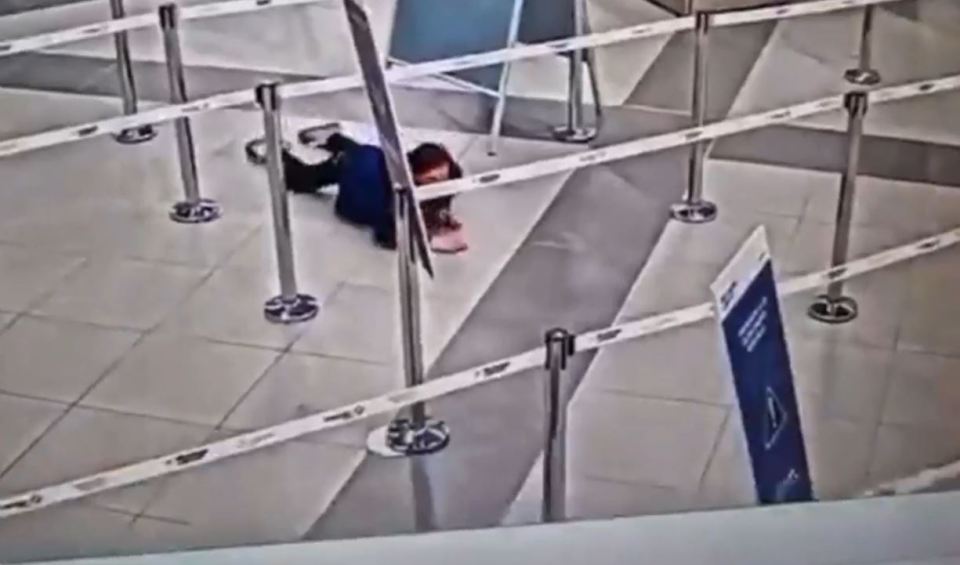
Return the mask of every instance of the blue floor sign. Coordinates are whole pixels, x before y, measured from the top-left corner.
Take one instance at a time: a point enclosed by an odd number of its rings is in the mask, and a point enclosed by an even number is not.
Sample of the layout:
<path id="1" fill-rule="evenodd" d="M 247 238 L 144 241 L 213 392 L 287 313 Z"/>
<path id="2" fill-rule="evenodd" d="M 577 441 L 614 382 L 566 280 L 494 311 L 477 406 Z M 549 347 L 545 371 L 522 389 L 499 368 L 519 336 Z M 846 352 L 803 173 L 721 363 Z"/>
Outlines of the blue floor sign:
<path id="1" fill-rule="evenodd" d="M 711 286 L 718 315 L 718 319 L 733 378 L 749 452 L 758 499 L 761 504 L 810 501 L 813 495 L 788 350 L 786 345 L 771 258 L 763 228 L 758 228 Z"/>

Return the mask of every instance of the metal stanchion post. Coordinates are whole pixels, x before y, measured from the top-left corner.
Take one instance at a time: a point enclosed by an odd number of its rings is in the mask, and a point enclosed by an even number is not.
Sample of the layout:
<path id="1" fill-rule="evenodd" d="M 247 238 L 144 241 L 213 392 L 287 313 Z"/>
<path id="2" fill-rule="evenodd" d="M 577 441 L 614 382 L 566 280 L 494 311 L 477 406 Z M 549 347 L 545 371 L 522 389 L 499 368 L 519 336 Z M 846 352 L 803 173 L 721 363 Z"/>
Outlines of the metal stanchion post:
<path id="1" fill-rule="evenodd" d="M 503 64 L 497 93 L 498 97 L 495 105 L 487 151 L 489 155 L 496 155 L 501 135 L 507 100 L 507 90 L 512 67 L 511 63 L 507 62 Z M 507 47 L 512 48 L 516 46 L 524 2 L 524 0 L 514 0 L 510 24 L 508 32 Z"/>
<path id="2" fill-rule="evenodd" d="M 547 353 L 546 366 L 548 377 L 545 384 L 545 446 L 543 462 L 543 490 L 541 512 L 542 522 L 557 522 L 566 519 L 565 505 L 566 499 L 566 453 L 567 387 L 562 378 L 570 357 L 575 353 L 575 345 L 574 336 L 564 329 L 555 329 L 546 333 L 545 340 Z"/>
<path id="3" fill-rule="evenodd" d="M 877 70 L 873 68 L 872 63 L 873 32 L 875 13 L 875 5 L 869 5 L 864 8 L 859 50 L 859 62 L 857 68 L 847 70 L 844 75 L 845 79 L 852 84 L 860 86 L 872 86 L 881 82 L 881 76 Z"/>
<path id="4" fill-rule="evenodd" d="M 401 319 L 401 336 L 404 370 L 408 387 L 417 387 L 425 381 L 421 327 L 419 272 L 421 266 L 432 274 L 432 262 L 418 202 L 413 193 L 415 183 L 403 149 L 398 122 L 367 12 L 360 0 L 343 0 L 348 22 L 380 140 L 393 190 L 393 203 L 397 252 Z M 383 455 L 422 455 L 438 451 L 449 445 L 450 433 L 444 422 L 428 416 L 423 402 L 417 402 L 408 411 L 408 417 L 399 417 L 391 422 L 386 429 L 374 431 L 368 439 L 368 448 Z"/>
<path id="5" fill-rule="evenodd" d="M 422 340 L 419 270 L 415 240 L 416 225 L 411 208 L 417 205 L 415 200 L 408 195 L 409 186 L 397 186 L 394 196 L 394 204 L 397 246 L 403 358 L 407 387 L 415 387 L 423 384 L 425 375 Z M 386 445 L 396 455 L 423 455 L 438 451 L 448 446 L 450 434 L 445 422 L 429 417 L 424 402 L 418 402 L 410 407 L 406 415 L 394 419 L 386 428 Z M 403 152 L 392 152 L 399 155 Z"/>
<path id="6" fill-rule="evenodd" d="M 687 187 L 682 201 L 670 207 L 672 219 L 687 223 L 706 223 L 714 220 L 718 213 L 716 205 L 703 199 L 703 183 L 704 167 L 708 146 L 708 142 L 700 141 L 691 146 L 688 170 Z M 695 127 L 701 127 L 705 124 L 707 115 L 709 35 L 711 24 L 711 14 L 704 12 L 696 12 L 696 18 L 693 75 L 692 114 Z"/>
<path id="7" fill-rule="evenodd" d="M 170 213 L 170 219 L 180 223 L 204 223 L 220 218 L 221 209 L 218 203 L 210 199 L 201 198 L 200 194 L 194 145 L 190 122 L 188 118 L 178 118 L 175 122 L 175 126 L 181 175 L 185 193 L 185 200 L 175 204 Z M 159 7 L 159 17 L 165 51 L 171 102 L 175 104 L 183 104 L 188 102 L 179 37 L 179 7 L 175 4 L 166 4 Z"/>
<path id="8" fill-rule="evenodd" d="M 127 31 L 114 34 L 114 38 L 120 91 L 123 105 L 123 114 L 128 115 L 137 114 L 138 104 Z M 124 144 L 134 144 L 144 142 L 153 139 L 156 135 L 156 130 L 150 124 L 124 130 L 113 136 L 117 141 Z M 110 0 L 111 15 L 113 19 L 123 19 L 125 15 L 123 0 Z"/>
<path id="9" fill-rule="evenodd" d="M 864 92 L 850 92 L 845 97 L 845 104 L 848 114 L 848 143 L 846 169 L 842 177 L 831 261 L 831 267 L 836 267 L 847 262 L 850 232 L 854 208 L 856 178 L 858 173 L 864 120 L 868 107 L 868 95 Z M 856 318 L 858 314 L 858 303 L 851 297 L 843 295 L 844 287 L 843 281 L 833 281 L 828 284 L 827 293 L 818 297 L 808 310 L 809 317 L 825 323 L 836 324 L 846 323 Z"/>
<path id="10" fill-rule="evenodd" d="M 281 102 L 278 95 L 276 82 L 260 84 L 255 91 L 256 99 L 263 112 L 266 148 L 267 169 L 271 198 L 280 288 L 280 295 L 267 301 L 264 308 L 265 317 L 269 322 L 288 324 L 306 321 L 315 317 L 320 309 L 314 296 L 299 293 L 296 283 L 291 224 L 289 213 L 286 187 L 282 165 L 282 131 L 280 111 Z"/>
<path id="11" fill-rule="evenodd" d="M 583 76 L 584 65 L 587 59 L 586 50 L 578 49 L 569 54 L 570 69 L 568 86 L 569 94 L 567 106 L 567 124 L 554 130 L 554 137 L 561 141 L 577 143 L 586 143 L 592 141 L 597 135 L 597 129 L 585 126 L 584 121 Z M 574 35 L 579 36 L 584 35 L 586 31 L 586 7 L 583 0 L 574 0 Z"/>

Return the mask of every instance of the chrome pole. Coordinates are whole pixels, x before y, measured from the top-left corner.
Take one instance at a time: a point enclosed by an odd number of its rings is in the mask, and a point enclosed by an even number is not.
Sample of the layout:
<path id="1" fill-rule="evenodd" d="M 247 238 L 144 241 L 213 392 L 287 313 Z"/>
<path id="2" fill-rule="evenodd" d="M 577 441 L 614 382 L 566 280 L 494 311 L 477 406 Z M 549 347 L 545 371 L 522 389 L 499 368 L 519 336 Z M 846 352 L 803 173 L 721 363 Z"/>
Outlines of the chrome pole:
<path id="1" fill-rule="evenodd" d="M 569 54 L 568 93 L 566 124 L 554 130 L 554 137 L 561 141 L 577 143 L 586 143 L 591 141 L 597 136 L 597 129 L 585 126 L 584 121 L 584 104 L 583 77 L 584 65 L 586 61 L 586 49 L 577 49 Z M 584 0 L 573 0 L 574 37 L 578 37 L 586 34 L 586 8 Z"/>
<path id="2" fill-rule="evenodd" d="M 490 137 L 488 141 L 488 155 L 497 155 L 507 101 L 507 90 L 512 66 L 509 61 L 503 64 L 497 94 L 497 100 L 495 105 Z M 507 47 L 511 48 L 515 46 L 517 42 L 524 3 L 524 0 L 514 0 L 513 8 L 508 32 Z"/>
<path id="3" fill-rule="evenodd" d="M 562 378 L 570 357 L 574 352 L 574 336 L 564 329 L 553 329 L 546 333 L 545 340 L 547 354 L 546 367 L 548 374 L 545 384 L 545 443 L 543 463 L 543 488 L 541 516 L 543 522 L 554 522 L 563 521 L 566 517 L 566 464 L 567 388 Z"/>
<path id="4" fill-rule="evenodd" d="M 882 79 L 880 73 L 872 66 L 873 36 L 875 13 L 875 5 L 867 5 L 864 10 L 861 30 L 858 67 L 845 71 L 844 78 L 850 83 L 860 86 L 871 86 L 880 83 Z"/>
<path id="5" fill-rule="evenodd" d="M 848 114 L 846 169 L 842 175 L 831 261 L 832 273 L 838 276 L 843 272 L 835 269 L 847 262 L 848 257 L 850 233 L 854 211 L 856 184 L 860 160 L 864 121 L 868 108 L 868 93 L 858 91 L 847 93 L 843 102 Z M 818 297 L 808 310 L 808 314 L 812 318 L 825 323 L 836 324 L 846 323 L 856 318 L 858 314 L 858 303 L 851 297 L 844 295 L 843 280 L 833 280 L 828 284 L 827 293 Z"/>
<path id="6" fill-rule="evenodd" d="M 280 290 L 280 295 L 272 298 L 266 302 L 264 309 L 265 318 L 270 322 L 288 324 L 306 321 L 315 318 L 320 308 L 315 298 L 309 295 L 299 293 L 296 281 L 292 233 L 287 194 L 282 162 L 282 146 L 281 99 L 278 93 L 278 82 L 267 82 L 256 87 L 255 97 L 263 113 L 268 180 L 270 189 Z"/>
<path id="7" fill-rule="evenodd" d="M 671 207 L 671 217 L 681 222 L 695 224 L 711 222 L 718 216 L 718 209 L 714 203 L 704 200 L 703 195 L 704 168 L 708 146 L 707 142 L 699 141 L 691 145 L 688 167 L 687 187 L 682 201 Z M 696 18 L 693 71 L 692 116 L 694 127 L 702 127 L 706 124 L 708 104 L 708 73 L 709 39 L 711 23 L 711 15 L 706 12 L 696 12 Z"/>
<path id="8" fill-rule="evenodd" d="M 184 187 L 185 200 L 175 204 L 170 213 L 171 220 L 181 223 L 203 223 L 212 221 L 220 217 L 221 211 L 219 204 L 212 200 L 201 198 L 200 193 L 193 137 L 189 118 L 178 118 L 175 122 L 175 127 L 182 182 Z M 171 3 L 160 6 L 159 17 L 163 38 L 171 103 L 176 104 L 185 104 L 188 100 L 179 35 L 179 7 L 175 4 Z"/>
<path id="9" fill-rule="evenodd" d="M 384 75 L 382 64 L 366 10 L 358 0 L 343 0 L 354 45 L 393 189 L 393 204 L 397 253 L 401 318 L 401 343 L 407 387 L 416 387 L 425 381 L 422 341 L 419 274 L 420 267 L 432 273 L 432 262 L 418 202 L 413 192 L 415 184 L 404 150 L 391 94 Z M 385 446 L 392 455 L 422 455 L 438 451 L 448 446 L 450 434 L 445 422 L 427 416 L 425 404 L 419 401 L 408 410 L 408 417 L 399 417 L 392 421 L 385 431 Z M 368 445 L 379 447 L 380 430 L 369 438 Z"/>
<path id="10" fill-rule="evenodd" d="M 113 34 L 117 63 L 117 67 L 120 91 L 122 100 L 123 113 L 127 115 L 137 114 L 138 109 L 137 95 L 130 53 L 128 35 L 126 31 Z M 135 144 L 151 140 L 156 136 L 156 131 L 150 124 L 124 130 L 114 136 L 115 141 L 125 144 Z M 123 0 L 110 0 L 111 15 L 114 20 L 121 19 L 126 17 Z"/>

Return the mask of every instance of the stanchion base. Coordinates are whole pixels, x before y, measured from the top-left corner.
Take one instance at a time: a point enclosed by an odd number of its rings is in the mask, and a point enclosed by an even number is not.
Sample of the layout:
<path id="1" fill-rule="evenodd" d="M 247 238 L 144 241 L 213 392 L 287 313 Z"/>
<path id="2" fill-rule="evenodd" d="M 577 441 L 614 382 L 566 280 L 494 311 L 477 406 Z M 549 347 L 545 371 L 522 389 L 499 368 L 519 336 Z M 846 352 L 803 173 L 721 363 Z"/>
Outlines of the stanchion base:
<path id="1" fill-rule="evenodd" d="M 154 139 L 157 135 L 156 129 L 150 125 L 146 125 L 140 127 L 123 130 L 119 133 L 113 135 L 113 138 L 119 143 L 127 145 L 139 144 Z"/>
<path id="2" fill-rule="evenodd" d="M 578 128 L 571 128 L 567 126 L 561 126 L 553 130 L 553 137 L 559 141 L 571 143 L 587 143 L 595 139 L 598 133 L 595 128 L 582 127 Z"/>
<path id="3" fill-rule="evenodd" d="M 671 207 L 671 217 L 675 220 L 685 223 L 692 224 L 701 224 L 711 222 L 717 218 L 718 214 L 718 208 L 714 203 L 702 200 L 698 202 L 683 202 L 675 204 Z"/>
<path id="4" fill-rule="evenodd" d="M 193 224 L 205 223 L 213 221 L 219 218 L 222 214 L 222 210 L 220 206 L 216 201 L 209 199 L 201 199 L 196 202 L 183 201 L 174 204 L 169 214 L 170 219 L 178 223 Z"/>
<path id="5" fill-rule="evenodd" d="M 407 418 L 400 418 L 396 419 L 386 426 L 377 429 L 370 433 L 367 440 L 367 447 L 370 452 L 385 457 L 391 458 L 407 456 L 428 455 L 442 450 L 450 443 L 450 433 L 446 424 L 442 421 L 428 417 L 421 428 L 415 428 L 411 419 Z"/>
<path id="6" fill-rule="evenodd" d="M 808 309 L 808 316 L 813 319 L 824 323 L 837 325 L 849 322 L 855 319 L 858 315 L 858 303 L 852 298 L 844 296 L 834 299 L 827 295 L 820 295 Z"/>
<path id="7" fill-rule="evenodd" d="M 298 294 L 295 298 L 289 299 L 279 296 L 273 298 L 267 301 L 264 307 L 265 318 L 272 323 L 285 324 L 293 324 L 308 321 L 316 317 L 319 311 L 319 305 L 316 299 L 312 296 L 304 294 Z"/>
<path id="8" fill-rule="evenodd" d="M 882 79 L 878 71 L 871 69 L 849 69 L 844 74 L 844 79 L 849 83 L 860 86 L 873 86 L 879 84 Z"/>

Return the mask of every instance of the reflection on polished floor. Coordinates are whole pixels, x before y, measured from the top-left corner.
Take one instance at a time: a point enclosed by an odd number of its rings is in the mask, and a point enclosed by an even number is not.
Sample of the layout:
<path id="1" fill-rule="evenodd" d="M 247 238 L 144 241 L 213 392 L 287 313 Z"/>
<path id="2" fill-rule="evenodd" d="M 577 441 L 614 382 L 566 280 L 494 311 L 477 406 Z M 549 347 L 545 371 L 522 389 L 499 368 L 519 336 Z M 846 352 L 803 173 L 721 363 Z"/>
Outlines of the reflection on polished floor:
<path id="1" fill-rule="evenodd" d="M 243 162 L 242 143 L 260 132 L 261 116 L 250 108 L 205 114 L 195 120 L 202 190 L 225 207 L 224 219 L 204 226 L 176 226 L 165 215 L 180 190 L 172 128 L 163 125 L 155 142 L 129 147 L 101 138 L 0 159 L 0 497 L 401 388 L 396 329 L 395 267 L 392 255 L 372 247 L 366 234 L 335 220 L 329 198 L 292 198 L 295 249 L 301 286 L 324 302 L 319 318 L 302 326 L 278 327 L 262 321 L 261 303 L 276 291 L 266 176 Z M 706 301 L 708 284 L 754 225 L 766 225 L 781 277 L 827 266 L 844 146 L 840 114 L 718 141 L 706 170 L 707 195 L 722 208 L 718 222 L 691 227 L 668 221 L 668 208 L 682 193 L 686 153 L 678 150 L 465 195 L 455 205 L 469 229 L 470 253 L 439 260 L 437 278 L 424 288 L 426 347 L 433 377 L 538 346 L 544 329 L 560 324 L 578 332 Z M 0 522 L 0 562 L 411 532 L 418 528 L 411 477 L 431 490 L 433 527 L 446 529 L 537 521 L 542 412 L 539 371 L 441 399 L 431 409 L 453 427 L 454 444 L 441 454 L 413 462 L 377 459 L 364 451 L 365 433 L 384 418 L 171 477 Z M 847 498 L 871 485 L 960 457 L 960 435 L 951 415 L 960 405 L 960 331 L 957 326 L 960 250 L 950 250 L 856 279 L 849 287 L 863 307 L 860 319 L 842 328 L 817 325 L 803 314 L 813 294 L 786 298 L 784 308 L 817 491 L 822 499 Z M 734 401 L 711 324 L 707 323 L 616 346 L 577 361 L 570 373 L 579 385 L 570 408 L 570 512 L 579 519 L 752 505 L 751 485 Z M 955 92 L 870 109 L 851 254 L 861 256 L 960 225 L 960 99 Z M 711 78 L 711 116 L 737 115 L 843 92 L 842 71 L 855 62 L 858 14 L 842 12 L 716 31 Z M 191 24 L 183 32 L 190 90 L 197 96 L 251 86 L 265 77 L 333 76 L 353 70 L 341 12 L 324 3 Z M 549 140 L 548 127 L 563 120 L 564 60 L 552 59 L 517 64 L 500 154 L 486 154 L 484 98 L 429 81 L 395 89 L 407 140 L 441 140 L 472 173 L 583 150 Z M 0 60 L 0 139 L 117 114 L 110 41 L 95 40 Z M 679 35 L 598 50 L 600 77 L 610 117 L 600 145 L 685 126 L 690 38 Z M 960 9 L 953 0 L 908 0 L 878 10 L 876 57 L 888 83 L 960 73 Z M 105 18 L 105 1 L 25 3 L 0 19 L 0 39 L 33 34 Z M 337 118 L 361 129 L 367 116 L 361 93 L 351 92 L 291 102 L 284 110 L 286 131 Z M 140 92 L 153 104 L 166 99 L 161 46 L 153 31 L 132 36 Z M 670 17 L 640 0 L 589 0 L 595 30 Z M 388 37 L 393 0 L 370 0 L 380 35 Z M 131 14 L 155 8 L 157 0 L 127 0 Z"/>

